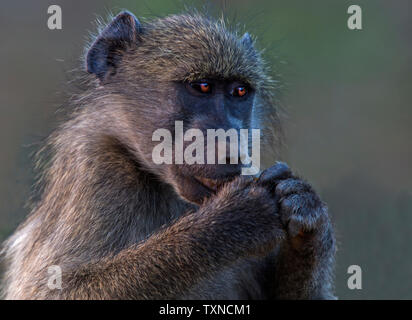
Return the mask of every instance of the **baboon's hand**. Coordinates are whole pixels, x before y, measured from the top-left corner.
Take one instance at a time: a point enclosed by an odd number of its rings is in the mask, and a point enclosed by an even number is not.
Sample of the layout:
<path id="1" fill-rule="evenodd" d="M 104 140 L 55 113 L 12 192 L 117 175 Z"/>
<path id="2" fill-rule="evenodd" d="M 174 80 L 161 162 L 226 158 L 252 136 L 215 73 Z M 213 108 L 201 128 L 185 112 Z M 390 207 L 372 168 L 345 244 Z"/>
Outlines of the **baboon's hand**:
<path id="1" fill-rule="evenodd" d="M 308 183 L 294 176 L 288 166 L 285 163 L 280 162 L 267 169 L 262 173 L 257 182 L 259 184 L 266 185 L 276 200 L 281 221 L 288 234 L 288 238 L 291 239 L 294 246 L 300 246 L 317 234 L 322 234 L 329 225 L 329 220 L 326 206 Z"/>
<path id="2" fill-rule="evenodd" d="M 224 185 L 215 196 L 211 197 L 203 206 L 202 211 L 207 212 L 207 216 L 214 222 L 210 226 L 211 230 L 218 231 L 218 237 L 226 238 L 225 242 L 232 245 L 233 250 L 241 250 L 242 253 L 249 255 L 265 255 L 270 251 L 286 237 L 279 215 L 275 200 L 268 189 L 264 186 L 255 183 L 251 177 L 245 176 L 239 176 L 235 180 Z"/>

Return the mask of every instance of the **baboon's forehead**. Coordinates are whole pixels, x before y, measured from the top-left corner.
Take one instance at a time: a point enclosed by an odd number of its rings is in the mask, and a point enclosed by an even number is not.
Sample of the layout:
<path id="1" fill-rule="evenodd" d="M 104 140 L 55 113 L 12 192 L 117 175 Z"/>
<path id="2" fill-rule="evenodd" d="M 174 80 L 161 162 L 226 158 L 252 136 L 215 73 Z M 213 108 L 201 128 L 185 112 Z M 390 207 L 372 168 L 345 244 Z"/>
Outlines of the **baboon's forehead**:
<path id="1" fill-rule="evenodd" d="M 143 36 L 141 52 L 159 66 L 168 67 L 168 71 L 174 71 L 175 77 L 184 77 L 176 80 L 195 80 L 209 77 L 238 79 L 247 81 L 256 86 L 264 79 L 263 65 L 259 54 L 251 43 L 245 44 L 241 39 L 241 35 L 227 29 L 224 22 L 211 20 L 200 16 L 182 15 L 168 17 L 154 21 L 147 26 L 146 32 Z"/>

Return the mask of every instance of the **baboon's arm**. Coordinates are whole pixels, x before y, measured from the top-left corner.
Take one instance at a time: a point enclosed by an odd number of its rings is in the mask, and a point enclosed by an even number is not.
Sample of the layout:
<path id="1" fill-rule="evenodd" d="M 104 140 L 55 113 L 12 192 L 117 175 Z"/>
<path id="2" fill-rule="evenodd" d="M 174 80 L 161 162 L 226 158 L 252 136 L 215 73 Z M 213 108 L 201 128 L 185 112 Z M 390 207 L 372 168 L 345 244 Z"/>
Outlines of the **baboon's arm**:
<path id="1" fill-rule="evenodd" d="M 257 254 L 264 254 L 272 249 L 283 235 L 278 217 L 273 210 L 274 203 L 267 199 L 268 196 L 263 188 L 243 188 L 235 182 L 196 212 L 183 216 L 173 224 L 152 235 L 145 241 L 122 251 L 115 256 L 82 266 L 75 270 L 63 270 L 62 289 L 50 291 L 50 298 L 65 299 L 170 299 L 179 297 L 201 280 L 208 277 L 225 266 L 236 261 L 240 257 Z"/>

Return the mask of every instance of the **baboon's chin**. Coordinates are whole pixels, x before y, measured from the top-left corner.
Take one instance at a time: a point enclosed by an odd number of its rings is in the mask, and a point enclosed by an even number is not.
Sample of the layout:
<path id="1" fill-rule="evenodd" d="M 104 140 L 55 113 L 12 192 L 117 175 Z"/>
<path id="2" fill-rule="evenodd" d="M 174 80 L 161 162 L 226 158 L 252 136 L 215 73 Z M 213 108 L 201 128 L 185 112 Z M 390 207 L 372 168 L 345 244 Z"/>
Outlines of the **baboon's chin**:
<path id="1" fill-rule="evenodd" d="M 215 190 L 212 189 L 201 183 L 196 179 L 194 177 L 181 175 L 176 175 L 174 181 L 175 179 L 174 185 L 176 190 L 180 197 L 189 202 L 193 203 L 197 205 L 201 205 L 205 200 L 215 193 Z"/>
<path id="2" fill-rule="evenodd" d="M 178 173 L 174 175 L 174 184 L 175 188 L 180 196 L 187 201 L 198 205 L 202 204 L 205 200 L 214 194 L 218 192 L 221 187 L 226 183 L 229 182 L 235 178 L 235 175 L 228 177 L 224 177 L 216 179 L 208 178 L 202 176 L 188 175 Z"/>

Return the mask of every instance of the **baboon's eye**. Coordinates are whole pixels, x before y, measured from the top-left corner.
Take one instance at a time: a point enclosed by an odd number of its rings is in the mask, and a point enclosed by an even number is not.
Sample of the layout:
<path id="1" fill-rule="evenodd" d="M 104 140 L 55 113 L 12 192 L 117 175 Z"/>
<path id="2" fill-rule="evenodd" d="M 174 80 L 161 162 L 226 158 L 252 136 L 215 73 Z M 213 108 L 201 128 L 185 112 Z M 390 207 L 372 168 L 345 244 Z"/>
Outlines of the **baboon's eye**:
<path id="1" fill-rule="evenodd" d="M 245 96 L 248 92 L 247 88 L 244 86 L 239 86 L 235 88 L 234 88 L 232 92 L 232 95 L 236 97 L 241 97 Z"/>
<path id="2" fill-rule="evenodd" d="M 211 85 L 207 82 L 193 82 L 195 83 L 190 83 L 191 87 L 198 91 L 202 93 L 210 93 L 211 91 Z"/>

